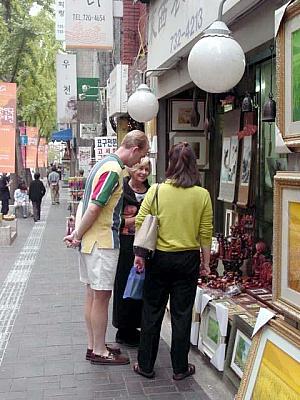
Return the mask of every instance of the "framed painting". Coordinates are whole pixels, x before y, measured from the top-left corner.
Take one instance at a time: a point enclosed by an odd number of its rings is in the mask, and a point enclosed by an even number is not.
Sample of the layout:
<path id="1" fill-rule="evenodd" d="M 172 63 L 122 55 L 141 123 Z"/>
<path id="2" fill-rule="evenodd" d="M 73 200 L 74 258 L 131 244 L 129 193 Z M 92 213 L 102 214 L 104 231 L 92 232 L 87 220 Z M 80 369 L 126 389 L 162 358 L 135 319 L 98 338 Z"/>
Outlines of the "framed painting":
<path id="1" fill-rule="evenodd" d="M 253 330 L 253 326 L 249 325 L 246 318 L 238 315 L 234 315 L 233 319 L 227 351 L 224 370 L 224 374 L 233 384 L 237 389 L 240 383 L 240 379 L 242 378 L 246 363 L 251 344 L 251 338 Z"/>
<path id="2" fill-rule="evenodd" d="M 223 371 L 224 367 L 226 344 L 226 339 L 228 324 L 228 314 L 229 316 L 228 308 L 223 304 L 217 302 L 211 301 L 205 308 L 201 316 L 200 331 L 198 345 L 198 349 L 209 357 L 211 362 L 219 371 Z"/>
<path id="3" fill-rule="evenodd" d="M 257 146 L 257 112 L 248 112 L 243 114 L 243 124 L 244 128 L 242 132 L 244 131 L 250 134 L 245 136 L 240 139 L 240 145 L 241 149 L 239 159 L 239 176 L 238 185 L 237 204 L 242 207 L 251 206 L 253 201 L 253 188 L 255 181 L 254 167 L 256 162 L 255 158 L 256 152 L 255 150 Z"/>
<path id="4" fill-rule="evenodd" d="M 170 141 L 170 145 L 176 144 L 180 142 L 186 142 L 190 144 L 194 151 L 196 156 L 197 162 L 199 169 L 209 169 L 209 141 L 203 133 L 195 132 L 169 132 Z"/>
<path id="5" fill-rule="evenodd" d="M 170 125 L 171 131 L 176 131 L 180 130 L 187 131 L 204 131 L 205 107 L 205 101 L 197 101 L 197 110 L 200 116 L 199 124 L 196 127 L 191 125 L 191 118 L 193 107 L 193 101 L 189 100 L 171 100 L 171 114 L 170 112 L 171 118 Z"/>
<path id="6" fill-rule="evenodd" d="M 296 148 L 300 148 L 300 1 L 295 1 L 287 8 L 279 29 L 277 36 L 277 48 L 278 50 L 276 60 L 277 64 L 278 102 L 278 109 L 277 123 L 280 131 L 287 146 Z"/>
<path id="7" fill-rule="evenodd" d="M 263 399 L 290 400 L 296 400 L 300 398 L 300 340 L 299 331 L 293 328 L 289 325 L 279 320 L 271 320 L 254 337 L 248 354 L 248 358 L 239 390 L 235 400 L 259 400 Z"/>
<path id="8" fill-rule="evenodd" d="M 274 214 L 273 237 L 273 251 L 274 255 L 273 274 L 273 300 L 275 305 L 279 308 L 290 318 L 298 322 L 300 321 L 300 266 L 299 262 L 300 254 L 300 248 L 299 244 L 300 238 L 300 173 L 286 172 L 278 172 L 274 179 Z"/>
<path id="9" fill-rule="evenodd" d="M 235 198 L 237 176 L 238 158 L 239 146 L 238 133 L 240 129 L 240 121 L 241 111 L 238 109 L 229 112 L 223 115 L 223 122 L 224 128 L 222 133 L 223 137 L 222 144 L 221 171 L 220 169 L 220 184 L 218 200 L 229 202 L 233 202 Z"/>
<path id="10" fill-rule="evenodd" d="M 218 322 L 215 309 L 208 306 L 204 312 L 201 318 L 201 324 L 200 329 L 201 333 L 204 352 L 211 358 L 217 349 L 218 345 L 221 344 L 221 336 Z"/>

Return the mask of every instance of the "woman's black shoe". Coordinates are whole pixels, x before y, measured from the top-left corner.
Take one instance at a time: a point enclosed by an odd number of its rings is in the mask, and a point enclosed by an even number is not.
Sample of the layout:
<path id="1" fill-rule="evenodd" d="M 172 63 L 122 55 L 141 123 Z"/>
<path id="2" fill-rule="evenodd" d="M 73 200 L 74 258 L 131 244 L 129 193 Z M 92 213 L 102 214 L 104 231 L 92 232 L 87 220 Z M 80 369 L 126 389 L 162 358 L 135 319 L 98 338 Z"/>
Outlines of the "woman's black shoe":
<path id="1" fill-rule="evenodd" d="M 122 344 L 129 347 L 136 347 L 139 345 L 140 337 L 140 333 L 138 330 L 134 329 L 133 331 L 128 331 L 118 330 L 116 336 L 116 342 L 120 344 Z"/>

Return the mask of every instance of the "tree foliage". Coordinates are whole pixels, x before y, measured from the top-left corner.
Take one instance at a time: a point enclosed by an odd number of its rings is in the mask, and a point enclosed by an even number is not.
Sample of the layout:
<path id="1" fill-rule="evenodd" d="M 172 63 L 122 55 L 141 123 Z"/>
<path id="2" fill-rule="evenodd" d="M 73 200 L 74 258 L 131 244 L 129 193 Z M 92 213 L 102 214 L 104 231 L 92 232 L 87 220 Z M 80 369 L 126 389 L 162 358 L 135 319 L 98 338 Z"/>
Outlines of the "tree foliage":
<path id="1" fill-rule="evenodd" d="M 33 0 L 1 0 L 0 5 L 0 80 L 17 83 L 18 91 L 17 115 L 20 120 L 26 121 L 27 125 L 39 127 L 41 137 L 48 137 L 55 126 L 56 120 L 56 92 L 55 59 L 59 46 L 55 39 L 55 25 L 51 0 L 36 0 L 35 3 L 42 7 L 38 15 L 31 15 L 30 11 L 34 2 Z"/>

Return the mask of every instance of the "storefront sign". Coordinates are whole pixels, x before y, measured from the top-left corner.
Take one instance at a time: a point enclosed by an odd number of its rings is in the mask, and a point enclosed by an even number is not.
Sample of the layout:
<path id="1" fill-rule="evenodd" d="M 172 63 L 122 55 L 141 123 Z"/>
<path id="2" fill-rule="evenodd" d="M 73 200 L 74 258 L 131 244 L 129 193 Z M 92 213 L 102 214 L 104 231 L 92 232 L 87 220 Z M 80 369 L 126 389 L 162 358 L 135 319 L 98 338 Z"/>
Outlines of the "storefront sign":
<path id="1" fill-rule="evenodd" d="M 96 136 L 101 134 L 101 124 L 94 123 L 92 124 L 80 124 L 80 137 L 83 139 L 94 139 Z"/>
<path id="2" fill-rule="evenodd" d="M 77 91 L 76 68 L 76 54 L 65 54 L 57 54 L 56 62 L 57 78 L 57 123 L 72 123 L 77 121 Z"/>
<path id="3" fill-rule="evenodd" d="M 222 0 L 212 0 L 208 1 L 202 0 L 153 0 L 150 6 L 148 38 L 148 69 L 154 69 L 161 66 L 173 56 L 175 55 L 179 56 L 184 53 L 184 48 L 192 41 L 206 28 L 217 19 L 219 5 Z"/>
<path id="4" fill-rule="evenodd" d="M 79 169 L 85 170 L 84 171 L 84 176 L 87 176 L 89 172 L 91 164 L 91 148 L 89 147 L 79 147 L 78 150 L 78 155 Z"/>
<path id="5" fill-rule="evenodd" d="M 25 164 L 27 168 L 36 168 L 37 164 L 38 144 L 38 133 L 39 131 L 37 127 L 32 127 L 28 126 L 26 127 L 26 131 L 28 138 L 28 144 L 26 147 L 26 164 Z"/>
<path id="6" fill-rule="evenodd" d="M 117 137 L 115 136 L 108 136 L 104 137 L 96 137 L 95 140 L 95 157 L 96 161 L 98 161 L 105 157 L 107 155 L 114 153 L 117 149 Z"/>
<path id="7" fill-rule="evenodd" d="M 99 79 L 97 78 L 77 78 L 77 100 L 82 101 L 98 101 L 99 99 Z"/>
<path id="8" fill-rule="evenodd" d="M 66 0 L 56 0 L 55 2 L 56 9 L 55 7 L 55 12 L 56 32 L 56 40 L 60 41 L 64 41 L 65 39 L 65 6 Z"/>
<path id="9" fill-rule="evenodd" d="M 0 82 L 0 172 L 8 172 L 12 173 L 15 172 L 15 138 L 16 116 L 16 84 L 14 83 Z"/>
<path id="10" fill-rule="evenodd" d="M 20 145 L 22 146 L 26 146 L 28 143 L 28 136 L 26 135 L 21 135 L 20 138 Z"/>
<path id="11" fill-rule="evenodd" d="M 86 49 L 113 50 L 113 0 L 65 0 L 66 4 L 65 35 L 66 48 L 68 49 L 81 48 Z"/>
<path id="12" fill-rule="evenodd" d="M 123 114 L 127 112 L 127 89 L 126 91 L 128 80 L 128 65 L 118 64 L 110 74 L 109 78 L 107 82 L 107 107 L 109 116 L 115 116 L 119 114 Z"/>

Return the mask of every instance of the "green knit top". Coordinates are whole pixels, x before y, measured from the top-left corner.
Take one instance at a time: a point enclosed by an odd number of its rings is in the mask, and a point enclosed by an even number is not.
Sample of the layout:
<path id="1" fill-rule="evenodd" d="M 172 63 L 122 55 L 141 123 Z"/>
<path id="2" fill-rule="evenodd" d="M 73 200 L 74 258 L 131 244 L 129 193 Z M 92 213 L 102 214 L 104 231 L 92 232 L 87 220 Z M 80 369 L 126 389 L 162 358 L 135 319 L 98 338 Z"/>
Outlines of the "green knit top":
<path id="1" fill-rule="evenodd" d="M 181 251 L 198 249 L 201 247 L 210 247 L 212 236 L 212 208 L 210 196 L 206 189 L 196 186 L 188 188 L 175 187 L 169 179 L 164 183 L 159 185 L 158 196 L 158 213 L 156 209 L 156 202 L 154 201 L 151 208 L 152 200 L 155 194 L 156 185 L 152 185 L 148 191 L 142 203 L 138 214 L 136 218 L 136 229 L 140 227 L 147 214 L 157 215 L 159 220 L 159 225 L 157 245 L 157 249 L 163 251 Z"/>

